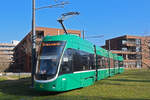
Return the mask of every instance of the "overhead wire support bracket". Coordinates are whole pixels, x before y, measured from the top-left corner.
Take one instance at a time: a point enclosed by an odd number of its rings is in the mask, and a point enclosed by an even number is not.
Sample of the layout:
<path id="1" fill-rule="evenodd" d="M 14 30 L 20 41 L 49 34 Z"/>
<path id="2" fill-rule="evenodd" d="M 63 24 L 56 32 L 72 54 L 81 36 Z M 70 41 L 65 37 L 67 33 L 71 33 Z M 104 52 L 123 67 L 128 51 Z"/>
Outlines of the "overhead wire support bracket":
<path id="1" fill-rule="evenodd" d="M 65 1 L 67 2 L 63 2 L 53 5 L 40 7 L 39 8 L 35 8 L 35 10 L 38 10 L 46 8 L 51 8 L 58 7 L 58 6 L 62 7 L 66 4 L 69 4 L 69 2 Z"/>

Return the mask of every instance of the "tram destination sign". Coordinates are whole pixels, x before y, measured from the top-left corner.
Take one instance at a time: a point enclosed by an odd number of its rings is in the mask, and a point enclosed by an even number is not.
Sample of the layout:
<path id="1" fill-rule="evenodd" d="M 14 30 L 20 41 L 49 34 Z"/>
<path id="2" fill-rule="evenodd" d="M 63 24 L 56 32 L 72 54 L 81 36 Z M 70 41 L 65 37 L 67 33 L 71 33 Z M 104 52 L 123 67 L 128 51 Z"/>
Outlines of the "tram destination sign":
<path id="1" fill-rule="evenodd" d="M 61 44 L 62 43 L 57 43 L 59 42 L 55 43 L 48 42 L 46 43 L 42 43 L 42 46 L 60 46 Z"/>

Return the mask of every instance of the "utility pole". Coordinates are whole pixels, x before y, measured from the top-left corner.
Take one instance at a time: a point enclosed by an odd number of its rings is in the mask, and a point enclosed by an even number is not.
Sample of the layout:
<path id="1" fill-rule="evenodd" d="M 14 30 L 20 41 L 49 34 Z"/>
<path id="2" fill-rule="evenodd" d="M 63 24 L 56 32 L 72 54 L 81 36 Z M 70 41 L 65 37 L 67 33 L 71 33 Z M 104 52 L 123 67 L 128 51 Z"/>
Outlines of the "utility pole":
<path id="1" fill-rule="evenodd" d="M 31 68 L 32 66 L 31 71 L 32 71 L 31 74 L 31 79 L 32 83 L 31 86 L 33 89 L 34 85 L 34 77 L 35 69 L 34 71 L 36 64 L 35 66 L 36 62 L 35 64 L 36 54 L 36 45 L 35 41 L 36 43 L 36 38 L 35 25 L 35 0 L 32 0 L 32 55 Z"/>
<path id="2" fill-rule="evenodd" d="M 34 0 L 32 0 L 32 54 L 31 69 L 31 78 L 32 82 L 31 86 L 33 89 L 34 85 L 34 77 L 36 66 L 36 28 L 35 30 L 36 26 L 35 15 L 36 10 L 42 9 L 45 8 L 51 8 L 61 6 L 61 7 L 65 5 L 66 4 L 70 4 L 67 2 L 62 2 L 54 5 L 46 6 L 38 8 L 37 9 L 35 5 L 36 1 Z"/>
<path id="3" fill-rule="evenodd" d="M 110 76 L 110 69 L 111 63 L 110 59 L 111 61 L 110 56 L 110 38 L 109 40 L 109 47 L 108 51 L 109 51 L 108 55 L 109 59 L 109 78 Z"/>
<path id="4" fill-rule="evenodd" d="M 83 38 L 84 40 L 85 33 L 84 28 L 82 32 L 83 33 L 82 36 L 83 34 Z"/>

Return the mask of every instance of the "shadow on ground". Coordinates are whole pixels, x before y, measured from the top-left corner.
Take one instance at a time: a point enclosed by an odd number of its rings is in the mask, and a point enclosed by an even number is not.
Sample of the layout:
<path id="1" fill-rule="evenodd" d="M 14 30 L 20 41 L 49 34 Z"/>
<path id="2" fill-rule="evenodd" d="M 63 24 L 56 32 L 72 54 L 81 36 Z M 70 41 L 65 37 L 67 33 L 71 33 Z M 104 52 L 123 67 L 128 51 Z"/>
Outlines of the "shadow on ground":
<path id="1" fill-rule="evenodd" d="M 107 97 L 93 96 L 59 96 L 55 97 L 54 98 L 52 97 L 48 97 L 40 100 L 51 100 L 49 99 L 54 100 L 150 100 L 150 99 L 136 98 L 121 98 L 109 97 L 111 98 Z"/>
<path id="2" fill-rule="evenodd" d="M 60 93 L 53 92 L 49 92 L 37 91 L 32 88 L 30 88 L 31 84 L 31 79 L 29 78 L 25 78 L 27 79 L 14 80 L 10 80 L 0 81 L 0 92 L 4 93 L 5 94 L 13 95 L 22 96 L 43 96 L 52 95 L 56 95 Z"/>
<path id="3" fill-rule="evenodd" d="M 129 82 L 150 82 L 150 80 L 139 80 L 127 79 L 108 79 L 112 81 L 116 81 Z"/>

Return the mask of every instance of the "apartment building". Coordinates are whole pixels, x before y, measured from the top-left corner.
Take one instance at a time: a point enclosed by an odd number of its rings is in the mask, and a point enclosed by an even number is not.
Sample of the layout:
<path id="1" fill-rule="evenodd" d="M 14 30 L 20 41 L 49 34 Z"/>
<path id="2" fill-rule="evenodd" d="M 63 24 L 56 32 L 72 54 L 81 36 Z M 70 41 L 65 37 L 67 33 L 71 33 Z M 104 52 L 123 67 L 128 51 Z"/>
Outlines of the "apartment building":
<path id="1" fill-rule="evenodd" d="M 31 59 L 32 49 L 31 32 L 29 32 L 21 41 L 14 49 L 14 61 L 12 69 L 11 67 L 12 71 L 17 72 L 30 72 L 31 70 Z M 36 52 L 40 51 L 39 50 L 40 45 L 42 40 L 44 36 L 50 35 L 51 36 L 64 34 L 64 33 L 63 29 L 51 28 L 41 27 L 37 27 L 36 30 Z M 76 35 L 81 36 L 81 32 L 78 30 L 67 30 L 68 34 L 72 34 Z"/>
<path id="2" fill-rule="evenodd" d="M 110 50 L 114 53 L 118 53 L 116 54 L 123 56 L 124 60 L 124 66 L 127 68 L 150 68 L 150 37 L 148 36 L 142 37 L 138 36 L 124 35 L 126 36 L 122 36 L 110 39 L 105 41 L 106 45 L 102 47 L 106 48 L 104 49 Z"/>
<path id="3" fill-rule="evenodd" d="M 14 51 L 13 50 L 15 47 L 19 42 L 20 41 L 13 40 L 12 43 L 0 43 L 0 72 L 3 72 L 7 70 L 11 65 L 13 61 L 13 55 Z"/>

